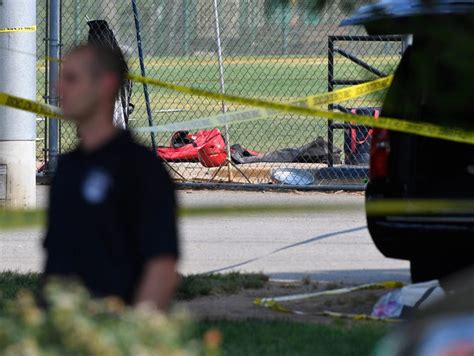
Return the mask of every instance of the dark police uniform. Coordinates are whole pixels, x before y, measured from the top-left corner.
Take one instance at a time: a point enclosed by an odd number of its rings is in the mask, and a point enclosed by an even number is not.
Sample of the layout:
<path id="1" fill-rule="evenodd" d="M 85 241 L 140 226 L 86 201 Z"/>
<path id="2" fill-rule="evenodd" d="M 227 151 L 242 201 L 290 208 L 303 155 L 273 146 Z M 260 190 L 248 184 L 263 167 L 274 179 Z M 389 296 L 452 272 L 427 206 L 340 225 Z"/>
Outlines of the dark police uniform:
<path id="1" fill-rule="evenodd" d="M 178 256 L 178 246 L 176 230 L 176 208 L 174 188 L 169 176 L 162 164 L 153 153 L 135 142 L 128 131 L 122 131 L 112 140 L 96 151 L 89 153 L 79 148 L 61 157 L 51 189 L 48 219 L 48 228 L 44 243 L 47 254 L 45 270 L 46 276 L 57 275 L 77 278 L 97 297 L 112 295 L 118 296 L 128 303 L 132 302 L 146 263 L 150 259 L 162 256 Z"/>

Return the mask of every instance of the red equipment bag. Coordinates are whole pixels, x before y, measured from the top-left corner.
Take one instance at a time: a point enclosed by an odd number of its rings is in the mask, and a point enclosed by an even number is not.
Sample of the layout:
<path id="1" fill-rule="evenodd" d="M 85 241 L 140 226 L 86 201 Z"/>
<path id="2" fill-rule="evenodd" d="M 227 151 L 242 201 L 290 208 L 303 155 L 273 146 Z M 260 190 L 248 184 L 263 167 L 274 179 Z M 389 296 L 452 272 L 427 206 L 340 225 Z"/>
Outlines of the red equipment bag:
<path id="1" fill-rule="evenodd" d="M 225 142 L 218 128 L 208 130 L 201 130 L 195 133 L 190 133 L 186 131 L 180 131 L 173 134 L 170 147 L 161 147 L 157 148 L 157 155 L 164 160 L 174 162 L 200 162 L 206 167 L 214 167 L 219 166 L 225 162 L 226 155 L 225 146 Z M 203 147 L 206 147 L 200 155 L 199 152 Z"/>

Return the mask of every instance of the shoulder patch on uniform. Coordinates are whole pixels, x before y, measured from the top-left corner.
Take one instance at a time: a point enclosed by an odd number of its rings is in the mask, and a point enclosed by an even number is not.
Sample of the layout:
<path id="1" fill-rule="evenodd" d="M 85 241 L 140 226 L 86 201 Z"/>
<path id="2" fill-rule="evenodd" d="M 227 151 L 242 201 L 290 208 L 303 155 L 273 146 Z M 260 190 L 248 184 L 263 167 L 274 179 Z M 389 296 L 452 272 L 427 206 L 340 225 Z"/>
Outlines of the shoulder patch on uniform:
<path id="1" fill-rule="evenodd" d="M 82 187 L 82 195 L 85 200 L 89 203 L 94 204 L 98 204 L 102 203 L 105 199 L 109 191 L 112 184 L 112 179 L 108 172 L 101 168 L 92 168 L 87 174 L 83 182 Z"/>

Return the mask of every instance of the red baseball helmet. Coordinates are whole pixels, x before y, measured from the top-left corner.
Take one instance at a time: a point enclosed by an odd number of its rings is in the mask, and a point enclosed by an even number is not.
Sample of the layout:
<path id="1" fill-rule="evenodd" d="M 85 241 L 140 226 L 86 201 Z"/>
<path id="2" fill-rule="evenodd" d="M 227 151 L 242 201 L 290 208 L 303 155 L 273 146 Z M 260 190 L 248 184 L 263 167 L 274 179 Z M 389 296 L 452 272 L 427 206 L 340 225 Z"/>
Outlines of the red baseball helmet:
<path id="1" fill-rule="evenodd" d="M 209 168 L 222 166 L 225 163 L 227 156 L 224 143 L 209 142 L 199 149 L 198 154 L 198 158 L 201 164 L 205 167 Z"/>

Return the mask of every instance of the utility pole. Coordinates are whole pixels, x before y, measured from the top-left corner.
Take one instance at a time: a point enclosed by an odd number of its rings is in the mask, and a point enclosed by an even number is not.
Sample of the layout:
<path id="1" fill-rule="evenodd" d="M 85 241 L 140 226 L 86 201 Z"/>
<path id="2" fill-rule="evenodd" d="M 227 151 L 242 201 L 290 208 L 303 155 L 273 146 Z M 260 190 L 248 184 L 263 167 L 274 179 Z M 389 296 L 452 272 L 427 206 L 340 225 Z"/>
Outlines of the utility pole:
<path id="1" fill-rule="evenodd" d="M 27 112 L 0 106 L 0 205 L 4 205 L 10 208 L 34 208 L 36 200 L 36 115 Z M 4 92 L 29 99 L 36 100 L 36 0 L 0 0 L 0 92 Z"/>

